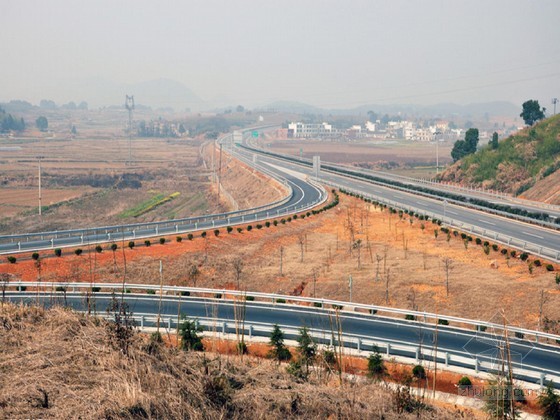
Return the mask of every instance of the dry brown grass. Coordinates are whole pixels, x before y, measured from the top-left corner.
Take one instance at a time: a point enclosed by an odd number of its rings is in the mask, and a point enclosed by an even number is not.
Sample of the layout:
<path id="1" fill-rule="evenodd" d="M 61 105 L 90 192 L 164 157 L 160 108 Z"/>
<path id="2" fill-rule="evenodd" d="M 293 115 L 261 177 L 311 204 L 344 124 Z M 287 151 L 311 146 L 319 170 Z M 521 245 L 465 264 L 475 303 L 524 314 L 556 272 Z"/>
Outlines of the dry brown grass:
<path id="1" fill-rule="evenodd" d="M 133 337 L 128 357 L 110 345 L 105 322 L 58 308 L 49 310 L 5 304 L 0 311 L 0 418 L 196 418 L 212 419 L 225 418 L 339 418 L 343 419 L 384 418 L 417 418 L 417 414 L 396 414 L 391 392 L 379 385 L 367 383 L 347 383 L 343 387 L 313 378 L 308 382 L 298 382 L 286 373 L 284 369 L 267 360 L 249 357 L 224 356 L 207 353 L 188 353 L 160 344 L 149 349 L 149 337 L 137 334 Z M 422 418 L 452 419 L 469 413 L 449 409 L 434 408 L 420 412 Z"/>

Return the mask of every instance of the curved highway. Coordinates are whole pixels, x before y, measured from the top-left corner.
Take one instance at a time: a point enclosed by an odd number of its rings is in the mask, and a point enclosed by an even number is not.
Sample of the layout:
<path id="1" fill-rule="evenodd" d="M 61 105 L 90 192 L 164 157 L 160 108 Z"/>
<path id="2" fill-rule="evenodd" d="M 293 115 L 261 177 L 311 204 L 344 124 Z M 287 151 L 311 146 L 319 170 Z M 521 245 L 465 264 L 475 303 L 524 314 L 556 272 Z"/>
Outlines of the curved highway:
<path id="1" fill-rule="evenodd" d="M 239 211 L 230 213 L 159 222 L 130 225 L 103 227 L 87 229 L 74 229 L 66 231 L 0 236 L 0 254 L 5 254 L 75 246 L 84 246 L 97 243 L 129 241 L 158 236 L 178 234 L 198 230 L 210 229 L 253 222 L 278 216 L 290 214 L 312 208 L 326 199 L 326 194 L 322 187 L 315 185 L 276 166 L 270 166 L 266 164 L 259 164 L 248 161 L 246 162 L 285 181 L 291 192 L 290 196 L 273 206 L 264 206 L 260 209 Z"/>
<path id="2" fill-rule="evenodd" d="M 320 170 L 320 182 L 354 191 L 361 194 L 367 194 L 392 202 L 394 207 L 409 208 L 420 214 L 431 213 L 444 222 L 454 222 L 454 226 L 465 225 L 475 227 L 478 235 L 520 249 L 525 249 L 535 254 L 556 262 L 560 262 L 560 232 L 554 229 L 549 229 L 506 217 L 492 214 L 483 211 L 449 203 L 445 200 L 432 198 L 393 188 L 376 184 L 366 180 L 358 179 L 328 171 Z M 259 150 L 249 150 L 236 147 L 236 153 L 247 157 L 257 153 L 259 161 L 268 163 L 278 168 L 286 168 L 296 173 L 311 177 L 314 175 L 312 168 L 266 154 L 259 154 Z"/>
<path id="3" fill-rule="evenodd" d="M 473 358 L 480 363 L 480 371 L 490 371 L 499 369 L 499 356 L 503 338 L 494 334 L 441 325 L 430 324 L 361 313 L 341 311 L 339 315 L 341 330 L 345 337 L 354 337 L 364 341 L 359 350 L 372 351 L 373 344 L 365 344 L 368 339 L 393 344 L 390 355 L 411 358 L 417 350 L 427 362 L 433 360 L 434 344 L 437 338 L 438 363 L 447 354 L 464 358 L 465 362 L 454 362 L 455 366 L 472 369 Z M 284 304 L 273 305 L 265 302 L 246 301 L 245 325 L 268 325 L 279 324 L 284 328 L 296 329 L 306 325 L 314 332 L 319 341 L 325 344 L 330 343 L 333 332 L 333 310 Z M 509 342 L 514 375 L 519 379 L 536 383 L 535 378 L 543 374 L 551 378 L 560 378 L 560 351 L 558 347 L 510 337 Z M 166 296 L 162 300 L 161 317 L 175 324 L 180 304 L 181 313 L 195 319 L 212 320 L 225 332 L 235 332 L 235 305 L 241 303 L 228 300 L 188 297 L 183 298 Z M 158 314 L 159 296 L 125 294 L 124 298 L 134 314 L 154 315 Z M 65 298 L 61 293 L 56 293 L 54 299 L 48 294 L 41 294 L 42 303 L 48 307 L 53 302 L 64 303 L 80 312 L 84 310 L 85 302 L 83 293 L 67 293 Z M 112 297 L 109 293 L 95 293 L 93 298 L 98 313 L 104 313 Z M 8 292 L 7 298 L 15 302 L 31 303 L 36 301 L 35 293 Z M 398 344 L 413 346 L 412 355 L 410 351 L 399 349 Z M 523 371 L 533 371 L 537 376 L 524 376 Z M 348 347 L 356 348 L 355 341 L 343 343 Z M 228 327 L 223 326 L 223 322 L 230 323 Z"/>

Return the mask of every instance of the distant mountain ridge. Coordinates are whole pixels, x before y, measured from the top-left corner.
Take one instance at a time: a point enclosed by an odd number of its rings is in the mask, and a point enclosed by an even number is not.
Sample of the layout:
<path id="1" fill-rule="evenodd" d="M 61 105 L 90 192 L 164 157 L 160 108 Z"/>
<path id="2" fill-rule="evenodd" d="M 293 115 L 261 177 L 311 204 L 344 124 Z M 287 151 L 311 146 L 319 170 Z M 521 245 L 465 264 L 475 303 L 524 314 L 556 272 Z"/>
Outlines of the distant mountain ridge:
<path id="1" fill-rule="evenodd" d="M 478 117 L 484 117 L 485 114 L 497 116 L 517 116 L 519 107 L 507 101 L 497 101 L 482 103 L 474 103 L 465 105 L 461 105 L 452 103 L 444 103 L 432 105 L 397 104 L 385 105 L 375 104 L 365 105 L 353 108 L 341 109 L 332 109 L 322 108 L 296 101 L 276 101 L 266 105 L 257 107 L 257 109 L 266 110 L 274 110 L 282 112 L 288 112 L 314 114 L 335 115 L 366 115 L 370 111 L 380 114 L 388 114 L 392 115 L 403 114 L 407 114 L 419 116 L 438 116 L 445 117 L 460 116 L 469 118 Z"/>

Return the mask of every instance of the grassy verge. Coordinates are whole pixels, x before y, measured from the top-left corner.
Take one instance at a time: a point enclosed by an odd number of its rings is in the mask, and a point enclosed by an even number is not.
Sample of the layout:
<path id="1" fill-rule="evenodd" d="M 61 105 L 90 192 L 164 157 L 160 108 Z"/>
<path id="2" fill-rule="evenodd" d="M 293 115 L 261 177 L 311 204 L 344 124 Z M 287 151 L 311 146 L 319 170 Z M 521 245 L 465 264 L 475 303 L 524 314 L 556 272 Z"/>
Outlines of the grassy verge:
<path id="1" fill-rule="evenodd" d="M 171 194 L 166 196 L 163 194 L 158 194 L 151 198 L 143 202 L 132 208 L 121 213 L 118 217 L 123 218 L 138 217 L 154 209 L 159 206 L 168 202 L 179 196 L 180 194 L 179 192 L 175 192 Z"/>

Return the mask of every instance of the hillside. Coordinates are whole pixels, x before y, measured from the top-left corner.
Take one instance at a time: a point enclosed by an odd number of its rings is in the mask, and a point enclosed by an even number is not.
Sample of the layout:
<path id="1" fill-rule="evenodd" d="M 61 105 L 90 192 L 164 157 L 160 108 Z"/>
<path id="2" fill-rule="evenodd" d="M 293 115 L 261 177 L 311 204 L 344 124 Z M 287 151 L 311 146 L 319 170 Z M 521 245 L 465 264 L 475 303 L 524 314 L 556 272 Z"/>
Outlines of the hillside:
<path id="1" fill-rule="evenodd" d="M 560 205 L 560 183 L 553 181 L 558 180 L 556 171 L 560 168 L 560 114 L 540 122 L 532 127 L 528 127 L 515 134 L 499 142 L 498 148 L 494 150 L 489 146 L 485 146 L 474 154 L 468 156 L 454 164 L 440 176 L 442 180 L 463 184 L 489 188 L 537 200 Z"/>
<path id="2" fill-rule="evenodd" d="M 265 359 L 208 353 L 185 352 L 137 333 L 130 337 L 126 355 L 115 344 L 111 330 L 105 322 L 61 309 L 48 310 L 4 304 L 0 308 L 0 389 L 0 418 L 187 418 L 192 419 L 283 418 L 383 418 L 387 419 L 428 418 L 449 419 L 473 415 L 469 412 L 428 406 L 410 414 L 395 407 L 396 393 L 378 384 L 366 382 L 340 387 L 333 375 L 307 381 L 298 380 L 286 373 L 284 367 Z"/>

